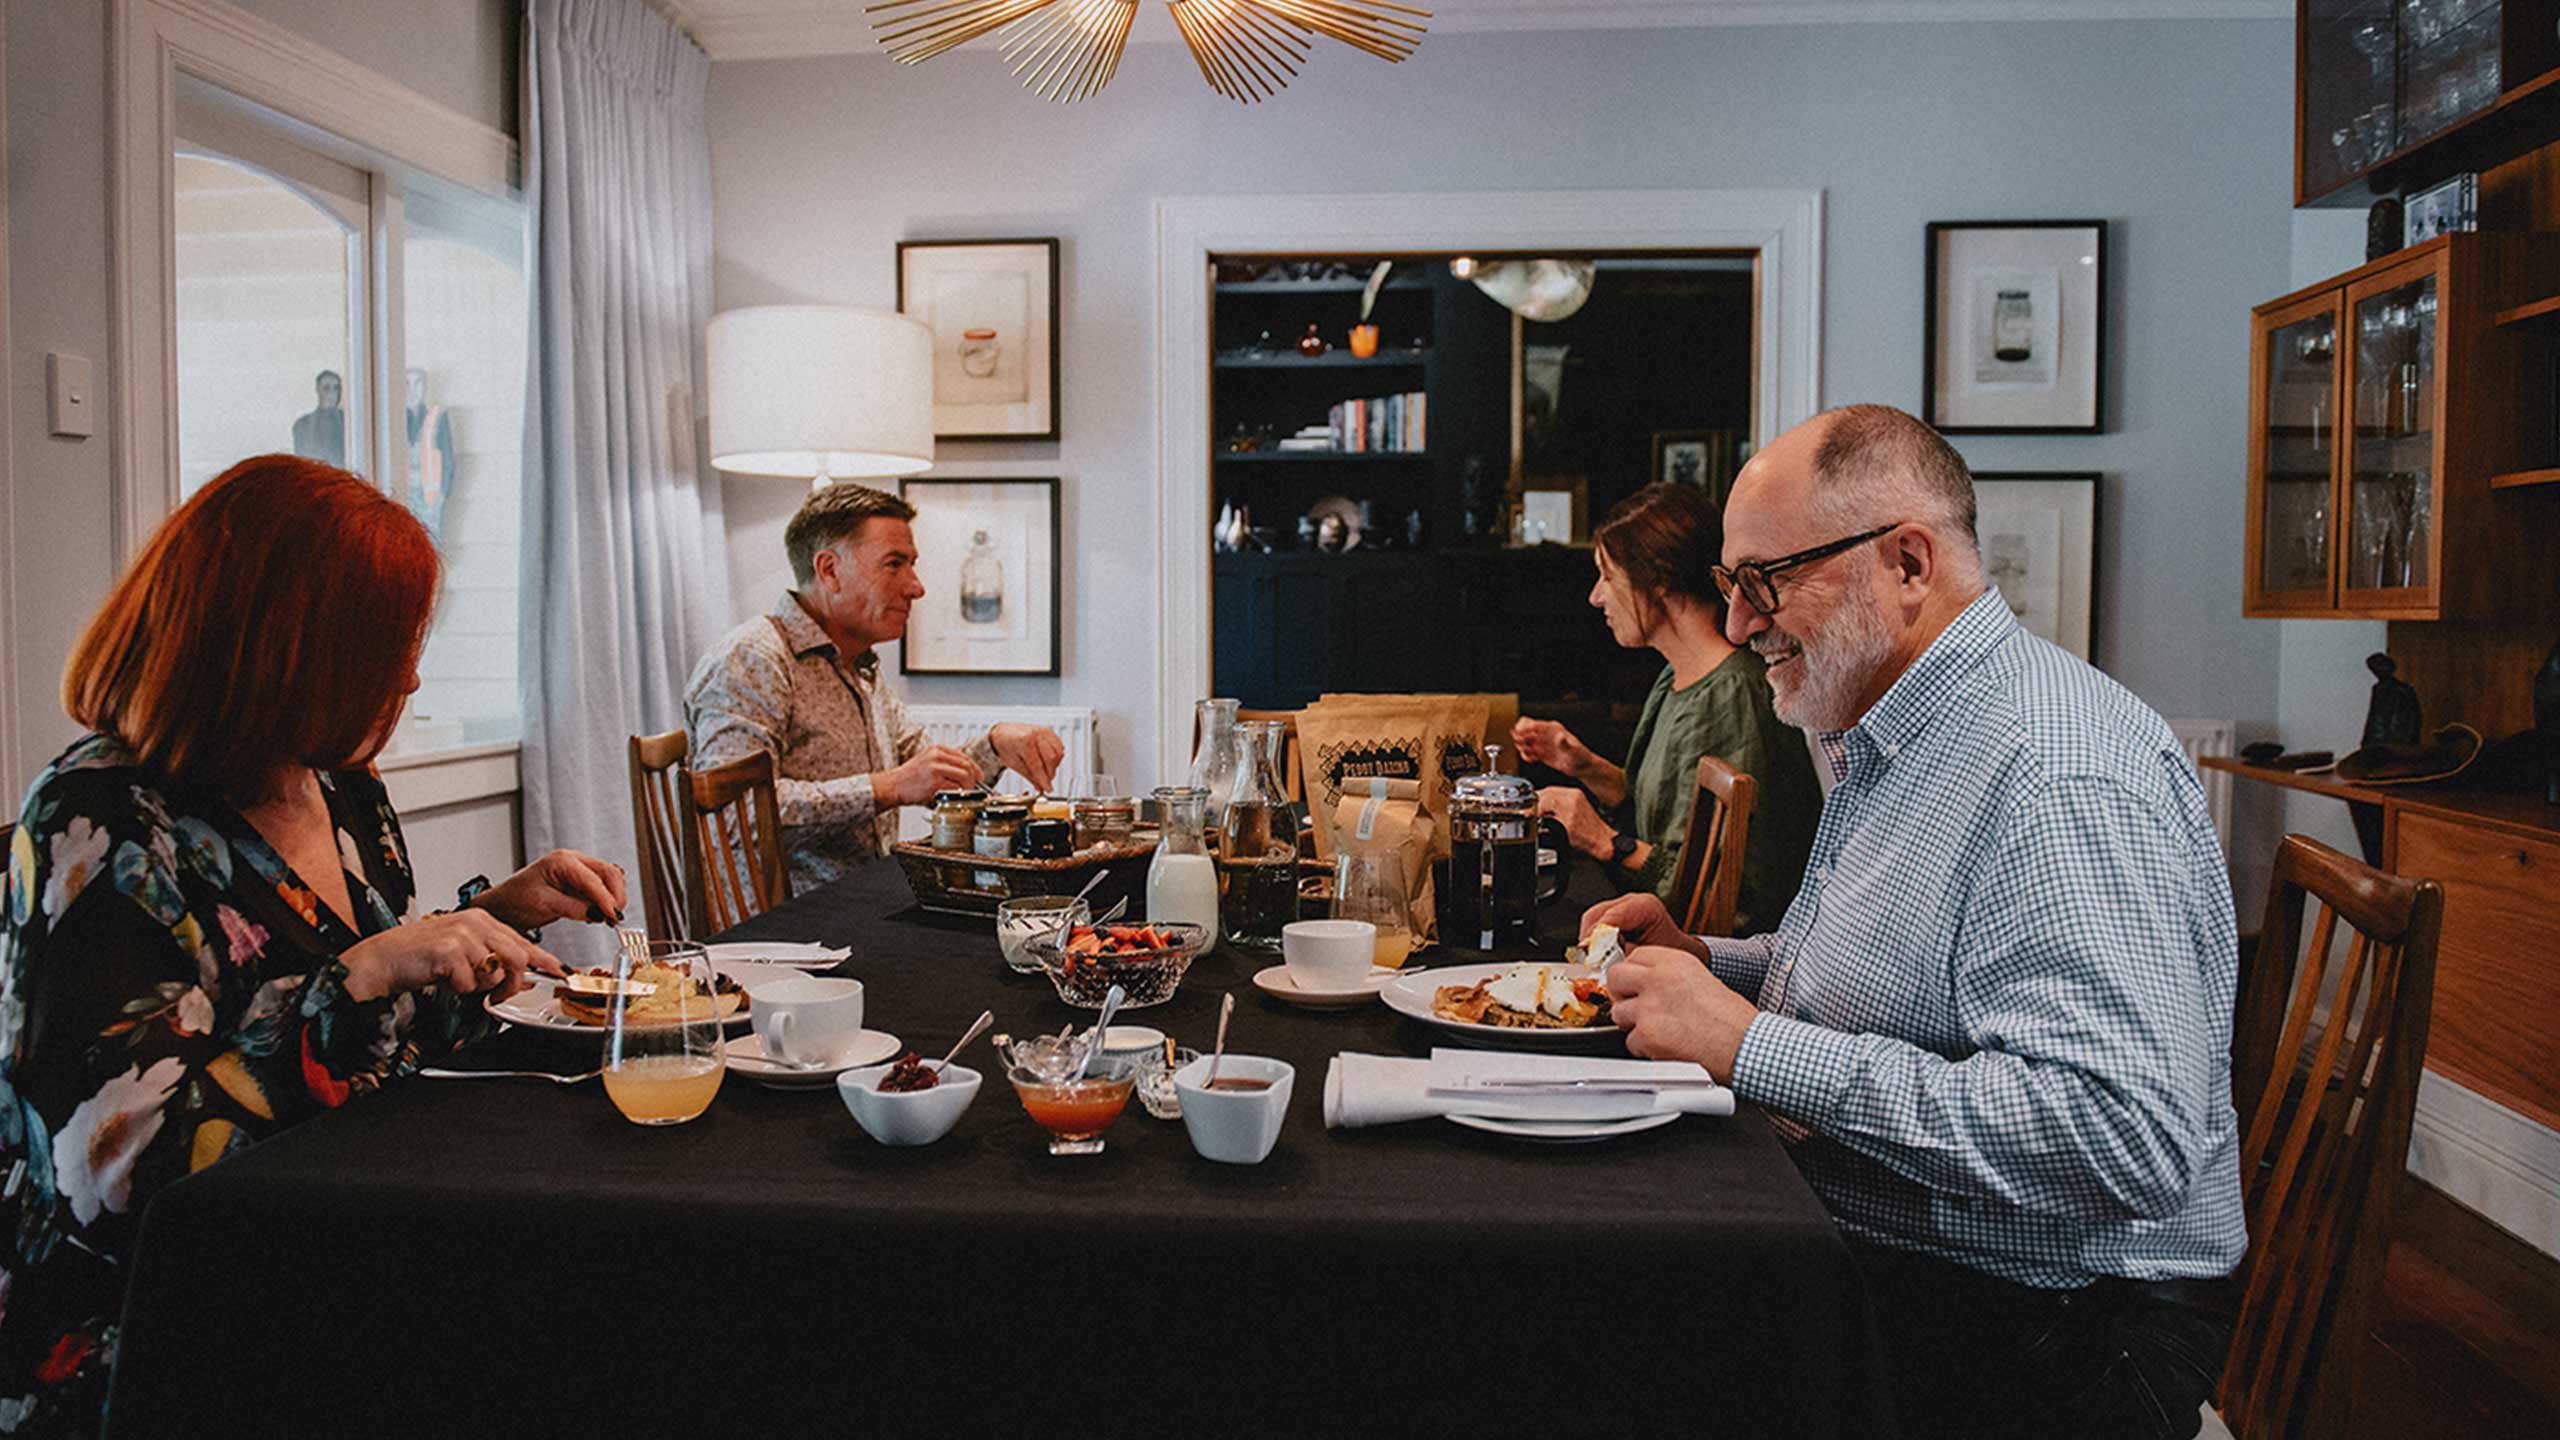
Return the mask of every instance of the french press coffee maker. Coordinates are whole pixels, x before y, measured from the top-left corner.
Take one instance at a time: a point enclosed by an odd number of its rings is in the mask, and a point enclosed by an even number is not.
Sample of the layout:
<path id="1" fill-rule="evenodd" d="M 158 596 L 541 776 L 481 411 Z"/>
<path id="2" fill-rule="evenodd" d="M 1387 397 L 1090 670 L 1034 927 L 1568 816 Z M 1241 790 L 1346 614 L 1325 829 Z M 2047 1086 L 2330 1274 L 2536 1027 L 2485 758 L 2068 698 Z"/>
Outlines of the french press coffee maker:
<path id="1" fill-rule="evenodd" d="M 1506 945 L 1535 943 L 1538 807 L 1535 789 L 1524 778 L 1488 771 L 1454 781 L 1448 801 L 1451 854 L 1445 874 L 1435 877 L 1440 932 L 1443 944 L 1489 950 Z"/>

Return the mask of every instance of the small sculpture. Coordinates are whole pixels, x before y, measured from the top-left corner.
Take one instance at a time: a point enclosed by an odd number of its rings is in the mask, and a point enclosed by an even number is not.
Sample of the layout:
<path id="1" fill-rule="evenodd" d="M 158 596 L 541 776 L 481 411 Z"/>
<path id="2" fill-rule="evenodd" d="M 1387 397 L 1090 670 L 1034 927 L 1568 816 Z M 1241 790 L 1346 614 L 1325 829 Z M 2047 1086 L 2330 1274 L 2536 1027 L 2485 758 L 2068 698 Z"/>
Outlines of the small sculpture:
<path id="1" fill-rule="evenodd" d="M 2422 715 L 2420 700 L 2414 688 L 2396 677 L 2396 663 L 2387 654 L 2375 653 L 2367 657 L 2367 668 L 2376 676 L 2361 741 L 2362 745 L 2387 744 L 2416 744 L 2421 737 Z"/>
<path id="2" fill-rule="evenodd" d="M 1330 351 L 1332 345 L 1319 334 L 1317 325 L 1310 323 L 1304 334 L 1296 341 L 1296 347 L 1301 355 L 1310 358 L 1321 357 Z"/>

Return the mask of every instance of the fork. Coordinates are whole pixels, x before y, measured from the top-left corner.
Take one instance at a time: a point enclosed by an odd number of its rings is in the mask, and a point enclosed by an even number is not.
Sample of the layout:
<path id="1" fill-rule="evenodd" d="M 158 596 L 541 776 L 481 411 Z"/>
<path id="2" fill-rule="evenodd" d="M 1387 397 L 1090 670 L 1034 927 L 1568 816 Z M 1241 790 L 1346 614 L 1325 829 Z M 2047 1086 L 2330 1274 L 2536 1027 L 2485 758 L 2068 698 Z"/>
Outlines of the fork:
<path id="1" fill-rule="evenodd" d="M 414 1073 L 424 1078 L 465 1080 L 469 1079 L 512 1078 L 545 1080 L 557 1085 L 570 1085 L 598 1078 L 602 1072 L 601 1068 L 581 1073 L 565 1075 L 550 1072 L 526 1070 L 464 1070 L 429 1067 L 423 1067 Z"/>

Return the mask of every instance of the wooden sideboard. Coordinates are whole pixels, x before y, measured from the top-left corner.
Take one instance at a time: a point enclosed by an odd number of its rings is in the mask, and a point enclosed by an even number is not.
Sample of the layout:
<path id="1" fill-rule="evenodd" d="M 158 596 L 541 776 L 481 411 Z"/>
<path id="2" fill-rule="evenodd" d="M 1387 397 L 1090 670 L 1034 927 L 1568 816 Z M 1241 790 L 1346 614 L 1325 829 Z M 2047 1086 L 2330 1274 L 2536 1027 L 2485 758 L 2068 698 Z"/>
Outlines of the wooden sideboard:
<path id="1" fill-rule="evenodd" d="M 2540 792 L 2473 790 L 2437 785 L 2371 786 L 2208 757 L 2203 764 L 2241 777 L 2331 797 L 2379 811 L 2382 868 L 2401 875 L 2437 881 L 2446 893 L 2426 1066 L 2440 1075 L 2553 1129 L 2560 1129 L 2560 807 L 2546 803 Z"/>

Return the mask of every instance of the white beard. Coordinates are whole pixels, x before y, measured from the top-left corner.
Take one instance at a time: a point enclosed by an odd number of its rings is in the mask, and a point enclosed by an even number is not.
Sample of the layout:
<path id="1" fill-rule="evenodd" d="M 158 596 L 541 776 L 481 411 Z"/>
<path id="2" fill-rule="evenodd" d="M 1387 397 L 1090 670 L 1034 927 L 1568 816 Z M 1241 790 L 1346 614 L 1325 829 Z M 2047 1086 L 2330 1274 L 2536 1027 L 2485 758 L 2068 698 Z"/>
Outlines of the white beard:
<path id="1" fill-rule="evenodd" d="M 1860 720 L 1855 708 L 1868 681 L 1889 658 L 1894 641 L 1879 607 L 1862 591 L 1849 598 L 1822 628 L 1801 637 L 1774 627 L 1753 638 L 1752 647 L 1764 660 L 1793 653 L 1794 657 L 1773 678 L 1773 710 L 1783 722 L 1817 733 L 1843 731 Z"/>

